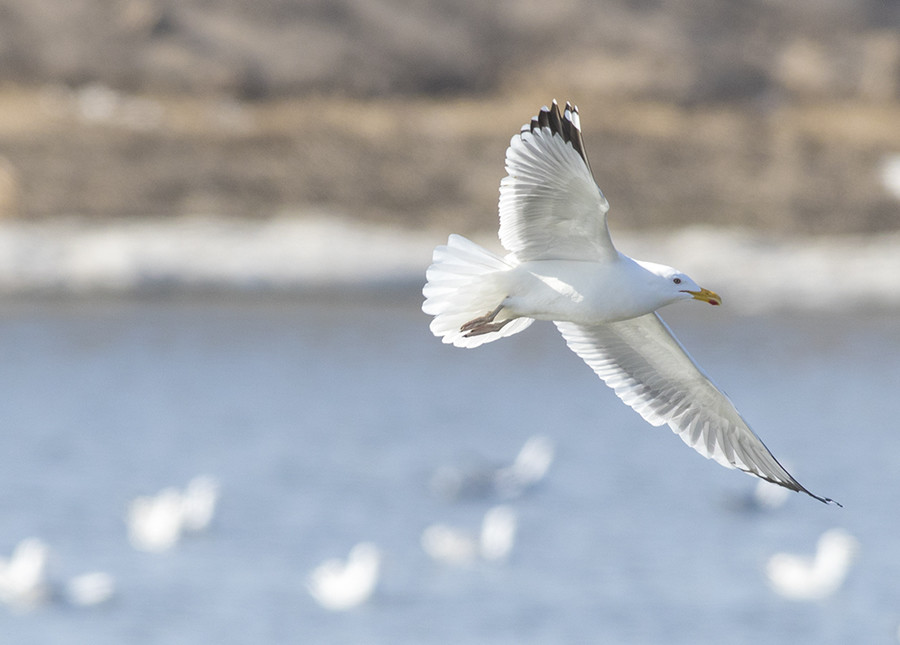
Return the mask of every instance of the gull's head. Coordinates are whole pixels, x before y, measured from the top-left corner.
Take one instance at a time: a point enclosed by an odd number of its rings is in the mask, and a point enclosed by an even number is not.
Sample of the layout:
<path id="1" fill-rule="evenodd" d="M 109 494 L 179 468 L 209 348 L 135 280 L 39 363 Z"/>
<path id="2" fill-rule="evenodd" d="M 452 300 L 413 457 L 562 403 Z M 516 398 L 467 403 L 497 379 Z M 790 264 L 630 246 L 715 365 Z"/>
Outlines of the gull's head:
<path id="1" fill-rule="evenodd" d="M 721 299 L 719 295 L 712 291 L 701 287 L 690 277 L 674 268 L 668 266 L 646 262 L 640 262 L 640 264 L 661 279 L 657 284 L 665 293 L 671 301 L 686 299 L 699 300 L 714 305 L 721 305 Z"/>

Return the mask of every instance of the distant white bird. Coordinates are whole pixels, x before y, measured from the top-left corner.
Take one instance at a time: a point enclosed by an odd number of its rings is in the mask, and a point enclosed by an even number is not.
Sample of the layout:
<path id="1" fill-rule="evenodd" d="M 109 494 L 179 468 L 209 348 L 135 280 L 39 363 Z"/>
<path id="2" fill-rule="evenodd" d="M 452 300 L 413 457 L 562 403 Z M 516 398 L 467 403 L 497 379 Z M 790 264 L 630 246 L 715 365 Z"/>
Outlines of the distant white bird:
<path id="1" fill-rule="evenodd" d="M 773 510 L 782 506 L 786 503 L 789 494 L 789 490 L 771 483 L 764 480 L 759 480 L 753 491 L 752 500 L 755 507 L 762 510 Z"/>
<path id="2" fill-rule="evenodd" d="M 819 539 L 816 554 L 813 558 L 783 553 L 774 554 L 767 562 L 766 572 L 770 586 L 780 595 L 795 600 L 816 600 L 830 596 L 842 585 L 859 548 L 858 541 L 845 530 L 837 528 L 826 531 Z"/>
<path id="3" fill-rule="evenodd" d="M 73 577 L 63 585 L 55 584 L 49 579 L 48 566 L 50 549 L 41 539 L 29 538 L 19 543 L 8 560 L 0 558 L 0 601 L 17 611 L 28 611 L 62 595 L 63 599 L 76 606 L 85 607 L 98 605 L 110 599 L 114 593 L 115 583 L 111 575 L 103 572 L 88 573 Z"/>
<path id="4" fill-rule="evenodd" d="M 523 446 L 512 464 L 498 470 L 494 476 L 495 486 L 498 496 L 502 499 L 514 499 L 539 482 L 545 477 L 554 458 L 555 448 L 552 440 L 543 436 L 535 436 L 528 439 Z"/>
<path id="5" fill-rule="evenodd" d="M 9 560 L 0 560 L 0 600 L 15 610 L 25 611 L 33 609 L 50 599 L 50 586 L 47 575 L 47 568 L 49 557 L 49 547 L 39 538 L 30 538 L 22 541 L 16 546 Z"/>
<path id="6" fill-rule="evenodd" d="M 457 566 L 464 566 L 473 563 L 478 555 L 478 542 L 473 535 L 460 529 L 443 524 L 433 524 L 426 527 L 421 536 L 420 543 L 424 552 L 434 560 L 446 564 Z"/>
<path id="7" fill-rule="evenodd" d="M 135 549 L 150 552 L 162 552 L 171 548 L 180 540 L 183 526 L 183 510 L 181 493 L 176 489 L 171 487 L 163 490 L 154 496 L 144 496 L 134 499 L 129 506 L 127 518 L 129 541 Z"/>
<path id="8" fill-rule="evenodd" d="M 495 506 L 487 512 L 483 520 L 479 543 L 479 550 L 482 558 L 488 561 L 499 562 L 507 559 L 514 545 L 518 526 L 517 516 L 514 510 L 508 506 Z"/>
<path id="9" fill-rule="evenodd" d="M 197 532 L 205 530 L 209 525 L 214 515 L 219 495 L 220 486 L 217 480 L 210 476 L 197 476 L 189 482 L 182 497 L 183 529 L 189 532 Z"/>
<path id="10" fill-rule="evenodd" d="M 787 501 L 790 494 L 789 489 L 776 485 L 764 480 L 757 480 L 756 484 L 751 488 L 731 497 L 727 501 L 727 505 L 734 510 L 742 512 L 771 512 L 783 506 Z"/>
<path id="11" fill-rule="evenodd" d="M 485 513 L 480 532 L 477 536 L 463 530 L 443 524 L 434 524 L 427 527 L 421 537 L 421 545 L 426 554 L 436 561 L 451 565 L 460 566 L 472 564 L 479 557 L 486 561 L 498 562 L 506 559 L 513 548 L 517 531 L 517 517 L 514 510 L 508 506 L 503 505 L 492 508 Z"/>
<path id="12" fill-rule="evenodd" d="M 338 559 L 327 560 L 312 571 L 308 579 L 307 586 L 310 594 L 322 607 L 334 611 L 349 610 L 362 604 L 370 598 L 379 580 L 382 556 L 380 550 L 372 543 L 362 542 L 352 548 L 346 561 Z"/>
<path id="13" fill-rule="evenodd" d="M 463 468 L 445 466 L 436 470 L 429 483 L 430 488 L 436 493 L 448 499 L 477 498 L 497 498 L 501 500 L 510 500 L 519 497 L 537 484 L 545 477 L 554 458 L 555 448 L 552 440 L 543 436 L 533 436 L 525 442 L 513 462 L 501 467 L 482 465 L 477 467 Z"/>
<path id="14" fill-rule="evenodd" d="M 65 584 L 63 591 L 65 599 L 72 605 L 80 607 L 93 607 L 108 602 L 115 594 L 115 579 L 110 574 L 103 572 L 92 572 L 79 575 L 72 578 Z"/>
<path id="15" fill-rule="evenodd" d="M 129 539 L 133 547 L 139 550 L 151 552 L 163 552 L 175 546 L 185 532 L 198 532 L 207 528 L 214 514 L 219 494 L 219 484 L 214 478 L 207 476 L 198 476 L 191 480 L 183 493 L 174 487 L 164 489 L 154 496 L 143 496 L 135 499 L 129 504 L 127 519 Z"/>
<path id="16" fill-rule="evenodd" d="M 728 468 L 735 468 L 792 490 L 804 492 L 824 502 L 832 501 L 809 492 L 780 465 L 727 398 L 695 363 L 658 315 L 656 310 L 679 301 L 696 300 L 718 306 L 720 297 L 675 268 L 628 258 L 614 247 L 607 225 L 608 202 L 596 184 L 586 156 L 577 107 L 566 102 L 562 115 L 556 102 L 544 108 L 512 138 L 506 153 L 506 176 L 500 183 L 500 242 L 510 253 L 503 258 L 458 235 L 451 235 L 446 245 L 436 247 L 425 278 L 423 312 L 434 316 L 429 329 L 445 343 L 470 348 L 521 332 L 535 320 L 553 321 L 567 343 L 621 399 L 655 427 L 666 424 L 700 454 Z"/>

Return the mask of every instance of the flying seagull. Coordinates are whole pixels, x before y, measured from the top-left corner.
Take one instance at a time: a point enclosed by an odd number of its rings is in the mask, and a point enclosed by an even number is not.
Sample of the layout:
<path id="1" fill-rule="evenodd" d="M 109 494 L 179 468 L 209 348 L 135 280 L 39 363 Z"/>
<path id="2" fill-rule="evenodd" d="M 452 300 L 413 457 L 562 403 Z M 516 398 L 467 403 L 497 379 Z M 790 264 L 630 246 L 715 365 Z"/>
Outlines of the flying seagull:
<path id="1" fill-rule="evenodd" d="M 571 349 L 582 358 L 617 395 L 653 426 L 669 425 L 685 442 L 707 458 L 827 503 L 837 502 L 811 493 L 786 471 L 746 423 L 732 403 L 693 360 L 656 312 L 662 307 L 681 300 L 697 300 L 718 306 L 721 297 L 672 267 L 632 259 L 616 250 L 607 227 L 609 204 L 593 178 L 583 142 L 578 108 L 567 102 L 562 114 L 555 100 L 513 136 L 506 153 L 506 177 L 500 182 L 499 239 L 509 254 L 502 258 L 461 236 L 451 234 L 447 244 L 436 247 L 427 275 L 422 310 L 433 317 L 429 329 L 445 343 L 472 348 L 525 330 L 535 319 L 553 321 Z"/>

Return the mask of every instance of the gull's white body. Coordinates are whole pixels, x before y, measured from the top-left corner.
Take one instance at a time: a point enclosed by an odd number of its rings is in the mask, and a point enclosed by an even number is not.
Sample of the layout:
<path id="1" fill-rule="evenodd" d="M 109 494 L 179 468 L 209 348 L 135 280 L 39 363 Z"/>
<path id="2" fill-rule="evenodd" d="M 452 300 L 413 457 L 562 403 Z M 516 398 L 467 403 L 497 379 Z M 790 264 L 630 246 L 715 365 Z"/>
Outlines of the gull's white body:
<path id="1" fill-rule="evenodd" d="M 658 276 L 646 268 L 646 264 L 621 255 L 612 262 L 599 262 L 568 260 L 539 260 L 520 263 L 504 274 L 508 295 L 500 315 L 511 318 L 526 317 L 538 320 L 562 320 L 585 324 L 626 320 L 651 312 L 660 306 L 679 299 L 660 288 Z"/>
<path id="2" fill-rule="evenodd" d="M 779 464 L 725 396 L 687 354 L 655 311 L 679 300 L 696 299 L 718 305 L 718 295 L 699 287 L 691 278 L 671 267 L 632 259 L 615 250 L 605 221 L 609 205 L 594 181 L 584 149 L 577 109 L 567 104 L 562 117 L 555 102 L 552 108 L 545 108 L 511 140 L 506 156 L 507 175 L 500 185 L 500 241 L 510 254 L 503 258 L 458 235 L 451 235 L 446 246 L 437 247 L 427 274 L 423 311 L 434 316 L 430 329 L 445 342 L 461 347 L 475 347 L 522 331 L 535 320 L 552 320 L 570 346 L 623 400 L 653 425 L 668 424 L 683 440 L 705 456 L 729 468 L 737 468 L 771 482 L 828 502 L 805 489 Z"/>

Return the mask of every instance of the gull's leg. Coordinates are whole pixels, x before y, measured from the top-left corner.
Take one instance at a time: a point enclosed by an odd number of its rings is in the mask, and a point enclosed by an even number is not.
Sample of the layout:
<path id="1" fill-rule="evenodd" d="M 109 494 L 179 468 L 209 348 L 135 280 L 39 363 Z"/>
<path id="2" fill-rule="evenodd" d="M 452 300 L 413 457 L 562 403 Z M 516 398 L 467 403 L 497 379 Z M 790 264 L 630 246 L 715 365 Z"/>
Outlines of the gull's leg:
<path id="1" fill-rule="evenodd" d="M 498 331 L 513 319 L 511 318 L 498 322 L 494 322 L 495 318 L 504 306 L 502 302 L 497 308 L 485 315 L 476 318 L 464 324 L 460 327 L 460 331 L 467 332 L 464 337 L 469 337 L 486 334 L 492 332 Z"/>

